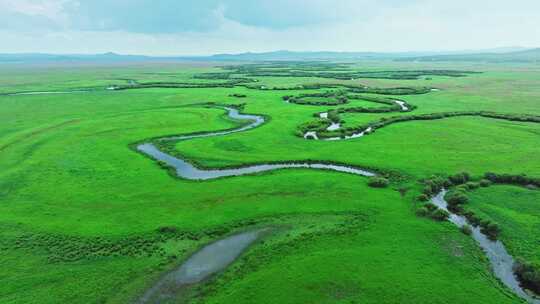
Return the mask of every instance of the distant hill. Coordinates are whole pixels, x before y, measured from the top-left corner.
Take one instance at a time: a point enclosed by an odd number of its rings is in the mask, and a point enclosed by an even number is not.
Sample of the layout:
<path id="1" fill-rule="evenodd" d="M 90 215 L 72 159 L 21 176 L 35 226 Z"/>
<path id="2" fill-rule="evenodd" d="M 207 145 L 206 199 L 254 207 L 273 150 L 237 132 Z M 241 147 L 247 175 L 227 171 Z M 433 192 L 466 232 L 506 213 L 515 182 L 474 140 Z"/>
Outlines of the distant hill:
<path id="1" fill-rule="evenodd" d="M 298 52 L 283 50 L 279 51 L 255 53 L 250 52 L 235 54 L 218 54 L 210 56 L 181 56 L 159 57 L 139 55 L 123 55 L 114 53 L 92 54 L 41 54 L 37 53 L 17 54 L 0 54 L 0 64 L 81 64 L 96 63 L 101 64 L 124 63 L 201 61 L 298 61 L 307 60 L 311 61 L 324 60 L 363 60 L 376 59 L 406 61 L 476 61 L 499 62 L 534 62 L 540 60 L 540 49 L 525 49 L 517 47 L 509 47 L 478 51 L 428 52 L 396 52 L 392 53 L 374 52 L 340 52 L 326 51 Z"/>
<path id="2" fill-rule="evenodd" d="M 235 54 L 219 54 L 210 56 L 213 60 L 236 61 L 258 61 L 265 60 L 270 61 L 275 60 L 279 61 L 286 60 L 345 60 L 386 59 L 415 58 L 420 58 L 428 56 L 432 56 L 462 54 L 472 54 L 482 52 L 504 52 L 508 50 L 524 50 L 524 48 L 516 47 L 510 47 L 508 48 L 501 48 L 482 51 L 461 51 L 439 52 L 393 52 L 389 53 L 381 52 L 342 52 L 324 51 L 302 52 L 298 52 L 283 50 L 279 51 L 255 53 L 250 52 Z"/>
<path id="3" fill-rule="evenodd" d="M 434 53 L 387 53 L 365 52 L 325 52 L 327 51 L 310 52 L 273 51 L 275 52 L 228 54 L 220 54 L 209 56 L 159 57 L 132 55 L 123 55 L 112 53 L 90 55 L 70 54 L 63 55 L 45 54 L 0 54 L 0 63 L 99 63 L 146 62 L 169 61 L 241 61 L 290 61 L 313 60 L 347 60 L 370 59 L 387 59 L 416 56 L 432 55 Z"/>
<path id="4" fill-rule="evenodd" d="M 534 48 L 536 49 L 531 49 L 519 51 L 503 53 L 483 53 L 469 54 L 447 55 L 424 56 L 404 58 L 398 58 L 397 61 L 410 61 L 433 62 L 445 61 L 456 62 L 517 62 L 527 63 L 534 62 L 540 62 L 540 48 Z"/>
<path id="5" fill-rule="evenodd" d="M 358 59 L 381 58 L 392 58 L 408 56 L 422 56 L 422 53 L 388 53 L 366 52 L 338 52 L 324 51 L 302 52 L 298 52 L 283 50 L 279 51 L 254 53 L 251 52 L 235 54 L 217 54 L 210 57 L 216 60 L 220 60 L 253 61 L 257 61 L 266 60 L 270 61 L 275 60 L 279 61 L 288 60 L 345 60 Z"/>

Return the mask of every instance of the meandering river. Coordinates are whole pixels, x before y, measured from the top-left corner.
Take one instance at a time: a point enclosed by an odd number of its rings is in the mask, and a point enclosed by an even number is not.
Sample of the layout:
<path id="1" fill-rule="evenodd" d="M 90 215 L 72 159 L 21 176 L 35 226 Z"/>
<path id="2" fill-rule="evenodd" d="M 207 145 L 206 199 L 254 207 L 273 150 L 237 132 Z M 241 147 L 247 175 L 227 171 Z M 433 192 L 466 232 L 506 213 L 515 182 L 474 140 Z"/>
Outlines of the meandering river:
<path id="1" fill-rule="evenodd" d="M 175 169 L 178 176 L 186 179 L 197 180 L 206 180 L 232 176 L 237 176 L 281 169 L 294 168 L 302 168 L 328 170 L 365 176 L 374 176 L 376 173 L 356 167 L 325 163 L 292 162 L 257 164 L 253 165 L 227 169 L 201 169 L 184 159 L 169 154 L 162 151 L 152 142 L 147 142 L 137 146 L 137 150 L 153 158 L 162 162 Z M 236 129 L 198 134 L 160 138 L 158 141 L 176 141 L 207 137 L 220 136 L 245 131 L 256 127 L 266 122 L 263 116 L 244 114 L 239 113 L 237 109 L 229 107 L 223 107 L 228 113 L 228 117 L 238 120 L 249 121 L 249 123 Z"/>
<path id="2" fill-rule="evenodd" d="M 253 242 L 259 237 L 261 230 L 238 234 L 211 244 L 196 253 L 176 270 L 172 272 L 161 280 L 145 294 L 141 300 L 144 304 L 153 299 L 172 297 L 177 290 L 183 286 L 196 283 L 223 269 L 235 259 Z M 186 160 L 161 151 L 153 142 L 146 142 L 137 146 L 137 150 L 174 168 L 179 177 L 194 180 L 205 180 L 231 176 L 237 176 L 280 169 L 295 168 L 324 169 L 364 176 L 374 176 L 377 174 L 364 169 L 335 164 L 298 162 L 259 164 L 227 169 L 204 169 L 198 168 Z M 540 304 L 540 300 L 534 298 L 522 289 L 513 271 L 514 260 L 500 241 L 491 241 L 482 233 L 478 227 L 472 227 L 472 236 L 487 255 L 495 275 L 510 289 L 522 298 L 533 304 Z M 229 130 L 161 138 L 156 141 L 176 141 L 207 137 L 220 136 L 245 131 L 262 125 L 265 121 L 263 116 L 239 113 L 238 109 L 230 107 L 219 107 L 226 110 L 230 118 L 249 122 L 243 126 Z M 449 220 L 460 228 L 468 222 L 465 218 L 449 211 L 444 196 L 447 191 L 441 191 L 438 195 L 432 198 L 432 202 L 440 208 L 450 212 Z M 327 117 L 328 113 L 320 113 L 321 118 Z M 357 137 L 365 135 L 360 133 L 353 135 Z M 405 107 L 404 103 L 398 105 Z"/>

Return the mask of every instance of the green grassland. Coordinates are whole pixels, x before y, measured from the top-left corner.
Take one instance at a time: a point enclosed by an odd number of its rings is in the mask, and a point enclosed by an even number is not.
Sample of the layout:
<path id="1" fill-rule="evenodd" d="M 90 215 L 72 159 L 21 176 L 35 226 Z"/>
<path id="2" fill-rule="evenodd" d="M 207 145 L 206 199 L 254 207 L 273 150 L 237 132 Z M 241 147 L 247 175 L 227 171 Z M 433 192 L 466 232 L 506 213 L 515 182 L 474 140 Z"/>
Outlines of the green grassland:
<path id="1" fill-rule="evenodd" d="M 493 111 L 498 113 L 540 115 L 540 66 L 414 65 L 410 63 L 370 63 L 349 67 L 356 71 L 381 71 L 425 68 L 482 71 L 462 77 L 432 76 L 415 79 L 343 79 L 297 76 L 253 76 L 234 71 L 233 76 L 259 80 L 234 87 L 194 88 L 148 88 L 107 91 L 103 89 L 111 85 L 125 86 L 130 78 L 138 83 L 180 82 L 185 83 L 222 83 L 230 80 L 193 78 L 200 74 L 229 72 L 209 64 L 150 66 L 24 68 L 0 72 L 0 93 L 91 88 L 93 92 L 50 95 L 0 96 L 0 303 L 127 303 L 134 300 L 159 277 L 182 262 L 204 244 L 234 232 L 258 226 L 276 227 L 275 232 L 250 248 L 236 263 L 214 278 L 188 290 L 178 302 L 217 303 L 523 303 L 492 276 L 488 262 L 473 240 L 448 223 L 417 217 L 415 199 L 422 187 L 418 180 L 437 174 L 445 175 L 465 171 L 478 176 L 488 171 L 540 176 L 540 124 L 475 117 L 457 117 L 431 121 L 411 121 L 389 125 L 368 136 L 352 140 L 333 142 L 305 140 L 294 134 L 300 124 L 313 120 L 315 113 L 342 106 L 308 106 L 283 102 L 282 96 L 324 92 L 329 88 L 301 89 L 297 85 L 318 84 L 382 87 L 434 87 L 442 90 L 418 95 L 391 95 L 417 107 L 413 112 L 369 114 L 361 113 L 342 114 L 347 125 L 359 125 L 387 116 L 425 114 L 453 111 Z M 223 110 L 193 105 L 207 103 L 244 104 L 243 112 L 267 115 L 268 122 L 250 131 L 223 136 L 176 142 L 176 153 L 203 167 L 221 167 L 273 161 L 318 160 L 338 162 L 393 173 L 389 189 L 368 188 L 366 178 L 340 173 L 309 170 L 285 170 L 199 182 L 172 177 L 153 161 L 129 148 L 132 143 L 160 136 L 227 129 L 240 124 L 227 118 Z M 538 248 L 534 248 L 538 197 L 511 186 L 494 186 L 472 192 L 470 206 L 500 222 L 503 240 L 514 254 L 537 260 Z M 381 107 L 373 102 L 353 99 L 347 106 Z M 315 65 L 294 68 L 319 73 L 328 70 Z M 253 85 L 286 88 L 290 90 L 255 89 Z M 332 73 L 348 72 L 335 68 Z M 243 99 L 230 94 L 244 94 Z M 515 205 L 505 204 L 512 198 Z"/>
<path id="2" fill-rule="evenodd" d="M 538 233 L 540 225 L 540 191 L 527 189 L 523 187 L 504 185 L 497 185 L 472 191 L 469 195 L 470 201 L 466 208 L 482 217 L 498 223 L 503 228 L 499 237 L 507 246 L 511 253 L 515 256 L 533 263 L 540 264 L 540 236 Z"/>

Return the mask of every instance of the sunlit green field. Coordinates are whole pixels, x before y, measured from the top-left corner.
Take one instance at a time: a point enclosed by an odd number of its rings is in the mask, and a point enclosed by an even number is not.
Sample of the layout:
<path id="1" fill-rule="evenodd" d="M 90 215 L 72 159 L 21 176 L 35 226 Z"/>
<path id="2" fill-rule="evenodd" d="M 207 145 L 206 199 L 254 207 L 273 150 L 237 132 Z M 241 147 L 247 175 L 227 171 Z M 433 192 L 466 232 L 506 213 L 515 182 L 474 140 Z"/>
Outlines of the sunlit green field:
<path id="1" fill-rule="evenodd" d="M 129 303 L 135 300 L 161 276 L 206 243 L 254 226 L 274 227 L 274 233 L 254 245 L 226 271 L 184 292 L 177 302 L 186 303 L 523 303 L 492 275 L 486 258 L 472 239 L 447 222 L 439 222 L 415 216 L 422 179 L 465 171 L 476 177 L 491 171 L 540 177 L 540 123 L 498 120 L 481 117 L 458 117 L 429 121 L 411 121 L 385 126 L 367 137 L 335 142 L 306 140 L 294 134 L 299 125 L 314 119 L 313 114 L 340 106 L 313 106 L 285 103 L 281 97 L 328 89 L 260 90 L 250 86 L 289 87 L 312 83 L 324 83 L 386 87 L 434 87 L 442 90 L 420 95 L 392 96 L 417 107 L 413 112 L 372 114 L 358 113 L 343 114 L 345 125 L 358 125 L 384 117 L 456 111 L 492 111 L 500 113 L 540 115 L 540 66 L 479 65 L 475 66 L 424 65 L 419 67 L 411 63 L 367 62 L 352 69 L 461 69 L 484 72 L 463 77 L 432 76 L 431 80 L 367 79 L 342 80 L 313 77 L 250 77 L 259 80 L 246 86 L 207 88 L 155 88 L 112 91 L 105 87 L 126 85 L 127 81 L 217 83 L 221 80 L 192 78 L 197 74 L 223 71 L 212 64 L 99 67 L 30 67 L 0 70 L 0 93 L 93 89 L 87 93 L 0 96 L 0 303 Z M 225 136 L 176 142 L 176 153 L 201 166 L 216 168 L 266 162 L 302 160 L 332 161 L 375 170 L 392 176 L 389 189 L 368 188 L 366 178 L 340 173 L 300 169 L 292 169 L 200 182 L 174 178 L 150 159 L 134 151 L 129 145 L 143 140 L 168 135 L 228 129 L 241 124 L 226 117 L 223 110 L 192 105 L 207 103 L 244 104 L 243 112 L 267 115 L 269 121 L 256 129 Z M 537 262 L 540 246 L 537 241 L 539 200 L 538 190 L 527 190 L 511 186 L 494 186 L 472 192 L 470 206 L 499 222 L 502 229 L 501 238 L 512 253 Z M 352 101 L 350 105 L 378 106 L 366 101 Z M 164 234 L 162 227 L 175 227 L 177 234 Z M 245 98 L 231 97 L 235 94 L 246 94 Z"/>

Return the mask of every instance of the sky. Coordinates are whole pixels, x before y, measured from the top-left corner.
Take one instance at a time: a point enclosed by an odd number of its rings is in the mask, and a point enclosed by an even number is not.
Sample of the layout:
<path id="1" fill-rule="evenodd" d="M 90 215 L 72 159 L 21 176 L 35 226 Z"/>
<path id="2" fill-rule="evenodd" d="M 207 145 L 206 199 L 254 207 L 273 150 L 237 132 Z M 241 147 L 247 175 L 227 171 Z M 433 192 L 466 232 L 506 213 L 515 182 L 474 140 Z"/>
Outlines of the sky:
<path id="1" fill-rule="evenodd" d="M 0 0 L 0 53 L 98 53 L 113 52 L 125 54 L 164 55 L 207 55 L 221 53 L 258 52 L 280 50 L 307 51 L 368 51 L 387 52 L 467 50 L 514 46 L 540 47 L 540 0 L 293 0 Z"/>

